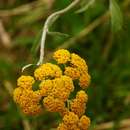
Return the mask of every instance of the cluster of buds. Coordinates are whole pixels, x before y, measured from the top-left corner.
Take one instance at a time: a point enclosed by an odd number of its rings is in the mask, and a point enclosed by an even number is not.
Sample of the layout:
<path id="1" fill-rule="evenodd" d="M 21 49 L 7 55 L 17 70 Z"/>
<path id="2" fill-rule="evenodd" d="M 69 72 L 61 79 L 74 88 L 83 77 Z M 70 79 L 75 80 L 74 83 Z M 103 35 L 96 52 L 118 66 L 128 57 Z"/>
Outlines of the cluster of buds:
<path id="1" fill-rule="evenodd" d="M 84 59 L 81 58 L 81 57 L 74 53 L 71 54 L 68 50 L 62 49 L 60 49 L 54 53 L 53 57 L 57 63 L 58 64 L 46 63 L 41 65 L 37 68 L 36 68 L 34 72 L 34 76 L 27 76 L 23 75 L 17 79 L 17 86 L 18 86 L 14 91 L 13 96 L 14 100 L 20 107 L 25 114 L 30 115 L 36 115 L 41 113 L 44 108 L 45 108 L 50 112 L 59 112 L 62 117 L 63 118 L 62 123 L 60 123 L 57 129 L 58 130 L 88 130 L 88 129 L 90 125 L 90 118 L 83 114 L 85 114 L 86 104 L 88 100 L 88 97 L 84 90 L 85 89 L 89 86 L 90 82 L 90 76 L 88 73 L 88 67 Z M 74 83 L 76 79 L 78 82 L 78 86 L 80 86 L 80 90 L 78 91 L 76 92 Z M 34 86 L 36 82 L 39 82 L 37 90 L 33 90 L 33 86 Z M 72 98 L 71 93 L 73 94 L 74 91 L 76 94 L 75 98 Z M 63 67 L 60 66 L 62 65 Z"/>

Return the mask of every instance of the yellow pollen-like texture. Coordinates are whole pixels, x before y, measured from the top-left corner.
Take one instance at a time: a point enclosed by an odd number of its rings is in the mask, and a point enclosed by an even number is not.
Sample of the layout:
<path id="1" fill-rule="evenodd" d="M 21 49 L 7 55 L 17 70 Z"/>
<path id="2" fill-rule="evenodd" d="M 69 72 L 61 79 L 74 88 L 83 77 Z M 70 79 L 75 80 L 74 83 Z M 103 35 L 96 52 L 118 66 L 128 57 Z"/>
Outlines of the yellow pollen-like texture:
<path id="1" fill-rule="evenodd" d="M 73 125 L 78 123 L 79 119 L 77 115 L 72 112 L 70 112 L 64 116 L 63 119 L 64 124 L 69 125 Z"/>
<path id="2" fill-rule="evenodd" d="M 85 102 L 85 104 L 88 100 L 88 96 L 85 91 L 81 90 L 78 92 L 77 91 L 76 99 L 77 99 L 81 102 Z"/>
<path id="3" fill-rule="evenodd" d="M 70 77 L 74 80 L 78 80 L 79 82 L 79 84 L 82 89 L 86 89 L 90 84 L 91 78 L 88 72 L 88 67 L 84 59 L 82 58 L 78 55 L 74 53 L 71 54 L 71 53 L 64 49 L 63 49 L 56 51 L 53 56 L 53 57 L 58 63 L 59 64 L 65 64 L 64 73 L 64 75 L 66 75 Z"/>
<path id="4" fill-rule="evenodd" d="M 51 80 L 43 80 L 39 86 L 40 86 L 40 90 L 41 94 L 43 97 L 48 96 L 52 96 L 56 98 L 58 98 L 63 101 L 65 102 L 68 99 L 71 92 L 74 91 L 74 87 L 73 82 L 71 78 L 67 76 L 61 76 L 60 78 L 56 78 Z"/>
<path id="5" fill-rule="evenodd" d="M 75 99 L 74 99 L 71 104 L 71 111 L 73 112 L 80 117 L 85 113 L 86 105 L 85 103 L 81 103 L 79 100 Z"/>
<path id="6" fill-rule="evenodd" d="M 22 108 L 23 113 L 27 115 L 36 115 L 42 113 L 42 107 L 40 105 L 36 105 L 34 104 L 35 105 L 31 105 L 27 107 Z"/>
<path id="7" fill-rule="evenodd" d="M 76 68 L 70 67 L 66 67 L 65 70 L 64 74 L 70 77 L 74 80 L 74 79 L 78 79 L 80 76 L 80 71 Z"/>
<path id="8" fill-rule="evenodd" d="M 23 89 L 19 87 L 15 89 L 13 93 L 13 100 L 18 104 L 19 104 L 21 96 L 22 96 L 23 90 Z"/>
<path id="9" fill-rule="evenodd" d="M 60 69 L 61 68 L 56 65 L 49 63 L 45 63 L 47 64 L 44 64 L 39 67 L 35 70 L 34 75 L 37 80 L 42 80 L 50 78 L 54 78 L 59 77 L 62 75 L 62 70 Z"/>
<path id="10" fill-rule="evenodd" d="M 50 94 L 52 92 L 53 86 L 53 81 L 49 79 L 47 80 L 43 80 L 40 84 L 39 86 L 40 90 L 42 96 L 46 96 Z"/>
<path id="11" fill-rule="evenodd" d="M 42 111 L 41 104 L 40 106 L 39 102 L 41 98 L 41 96 L 39 92 L 37 91 L 35 92 L 31 90 L 24 90 L 20 88 L 16 88 L 14 91 L 13 95 L 14 94 L 13 98 L 14 96 L 14 101 L 22 108 L 23 112 L 27 114 L 28 115 L 34 115 L 40 113 Z"/>
<path id="12" fill-rule="evenodd" d="M 87 93 L 86 95 L 85 91 L 82 90 L 78 92 L 75 99 L 73 99 L 70 105 L 71 111 L 78 115 L 80 117 L 85 113 L 86 105 L 86 103 L 88 99 Z"/>
<path id="13" fill-rule="evenodd" d="M 74 90 L 74 87 L 73 82 L 71 78 L 67 76 L 61 76 L 61 78 L 57 78 L 53 80 L 53 87 L 51 95 L 53 95 L 58 98 L 64 101 L 66 101 L 69 97 L 70 93 Z"/>
<path id="14" fill-rule="evenodd" d="M 68 62 L 69 60 L 70 62 L 70 52 L 69 51 L 64 49 L 59 49 L 61 50 L 56 51 L 53 56 L 53 57 L 57 62 L 59 64 L 64 64 Z"/>
<path id="15" fill-rule="evenodd" d="M 78 54 L 72 53 L 71 55 L 71 59 L 70 63 L 71 63 L 73 67 L 77 68 L 82 72 L 86 72 L 84 71 L 88 72 L 88 67 L 84 59 L 77 55 Z"/>
<path id="16" fill-rule="evenodd" d="M 32 76 L 28 75 L 23 75 L 19 77 L 17 81 L 17 85 L 18 87 L 14 89 L 13 96 L 13 98 L 16 103 L 21 109 L 24 114 L 29 115 L 40 115 L 45 108 L 48 112 L 58 112 L 62 119 L 62 121 L 57 128 L 57 130 L 88 130 L 88 129 L 90 125 L 90 118 L 85 115 L 86 105 L 88 101 L 88 96 L 85 92 L 89 85 L 90 85 L 91 77 L 88 72 L 88 67 L 84 59 L 82 58 L 78 55 L 74 53 L 70 53 L 69 51 L 64 49 L 60 49 L 54 53 L 53 57 L 56 62 L 56 64 L 50 63 L 46 63 L 42 64 L 35 69 L 33 74 Z M 33 89 L 36 88 L 35 90 Z"/>
<path id="17" fill-rule="evenodd" d="M 52 96 L 48 96 L 43 99 L 43 103 L 46 109 L 51 112 L 59 112 L 63 110 L 65 106 L 64 102 L 61 100 L 57 98 L 55 98 Z"/>
<path id="18" fill-rule="evenodd" d="M 79 117 L 75 114 L 72 112 L 70 112 L 64 116 L 63 119 L 63 123 L 66 125 L 68 129 L 72 129 L 76 127 L 79 121 Z"/>
<path id="19" fill-rule="evenodd" d="M 80 87 L 84 89 L 88 87 L 90 84 L 91 78 L 89 74 L 87 73 L 85 74 L 84 74 L 80 77 L 79 82 Z"/>
<path id="20" fill-rule="evenodd" d="M 24 89 L 30 89 L 31 91 L 33 83 L 35 82 L 34 78 L 31 76 L 26 76 L 22 75 L 22 76 L 18 78 L 17 83 L 18 86 Z"/>

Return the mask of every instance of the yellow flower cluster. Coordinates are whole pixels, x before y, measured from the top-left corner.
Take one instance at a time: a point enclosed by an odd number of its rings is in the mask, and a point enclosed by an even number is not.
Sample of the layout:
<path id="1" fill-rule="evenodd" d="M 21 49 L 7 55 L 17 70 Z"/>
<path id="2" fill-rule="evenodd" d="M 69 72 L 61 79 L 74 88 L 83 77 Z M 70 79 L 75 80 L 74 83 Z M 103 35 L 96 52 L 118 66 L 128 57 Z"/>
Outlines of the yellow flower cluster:
<path id="1" fill-rule="evenodd" d="M 67 63 L 70 59 L 70 52 L 69 51 L 64 49 L 61 49 L 55 52 L 53 58 L 54 56 L 54 58 L 58 63 L 59 64 L 63 64 Z"/>
<path id="2" fill-rule="evenodd" d="M 35 81 L 33 77 L 31 76 L 22 76 L 18 79 L 17 84 L 20 88 L 27 89 L 31 90 L 32 89 L 32 85 L 33 85 Z"/>
<path id="3" fill-rule="evenodd" d="M 78 79 L 79 81 L 79 83 L 80 87 L 84 89 L 88 87 L 90 83 L 91 78 L 89 74 L 88 73 L 88 67 L 84 59 L 77 55 L 78 54 L 72 53 L 72 55 L 69 51 L 62 49 L 60 50 L 59 50 L 55 52 L 53 58 L 54 56 L 54 58 L 57 62 L 59 64 L 63 64 L 67 63 L 65 69 L 64 74 L 72 78 L 73 80 Z"/>
<path id="4" fill-rule="evenodd" d="M 14 93 L 13 99 L 14 97 L 14 100 L 21 108 L 24 113 L 28 115 L 34 115 L 38 114 L 42 112 L 42 107 L 39 102 L 40 102 L 41 96 L 39 92 L 40 91 L 35 91 L 35 92 L 31 90 L 27 89 L 20 88 L 23 86 L 19 87 L 15 89 L 13 95 Z"/>
<path id="5" fill-rule="evenodd" d="M 18 88 L 15 89 L 13 93 L 13 97 L 15 102 L 19 105 L 23 112 L 28 115 L 36 115 L 41 113 L 44 107 L 45 108 L 51 112 L 59 112 L 63 119 L 62 123 L 60 123 L 57 129 L 58 130 L 88 130 L 88 129 L 90 125 L 90 119 L 86 116 L 84 115 L 86 107 L 86 104 L 88 100 L 88 97 L 84 90 L 81 90 L 77 92 L 75 99 L 70 99 L 70 95 L 74 90 L 75 86 L 74 85 L 74 80 L 78 80 L 81 88 L 79 89 L 84 89 L 88 87 L 89 86 L 91 77 L 88 73 L 88 67 L 84 59 L 83 59 L 79 56 L 78 55 L 73 53 L 71 54 L 68 50 L 62 49 L 60 49 L 54 53 L 53 57 L 57 62 L 58 65 L 50 63 L 46 63 L 41 65 L 34 70 L 34 76 L 28 76 L 22 75 L 22 76 L 18 78 L 17 83 Z M 39 83 L 36 91 L 33 90 L 34 85 L 38 82 Z M 59 64 L 64 64 L 65 68 L 60 68 Z"/>
<path id="6" fill-rule="evenodd" d="M 70 93 L 74 90 L 74 87 L 73 82 L 71 78 L 67 76 L 61 76 L 60 78 L 56 78 L 51 80 L 43 81 L 40 86 L 40 90 L 43 95 L 43 96 L 47 96 L 43 99 L 43 103 L 45 107 L 45 109 L 46 107 L 48 111 L 55 112 L 63 112 L 65 108 L 65 103 L 69 97 Z M 48 88 L 46 87 L 47 85 L 48 87 Z M 46 86 L 45 84 L 46 82 Z"/>
<path id="7" fill-rule="evenodd" d="M 65 105 L 63 101 L 58 98 L 54 98 L 53 96 L 48 96 L 44 98 L 43 102 L 46 109 L 51 112 L 58 112 L 62 111 L 65 107 Z"/>
<path id="8" fill-rule="evenodd" d="M 34 75 L 37 80 L 42 80 L 50 78 L 54 78 L 59 77 L 62 75 L 62 70 L 60 69 L 61 68 L 56 65 L 49 63 L 45 63 L 47 64 L 43 64 L 35 70 Z"/>
<path id="9" fill-rule="evenodd" d="M 70 108 L 71 106 L 71 111 L 78 115 L 80 117 L 85 113 L 86 105 L 88 98 L 86 93 L 82 90 L 78 92 L 75 99 L 72 100 L 71 104 Z"/>
<path id="10" fill-rule="evenodd" d="M 63 122 L 59 124 L 58 128 L 56 129 L 59 130 L 88 130 L 88 129 L 90 125 L 90 121 L 89 117 L 88 117 L 84 115 L 80 118 L 74 113 L 72 112 L 70 112 L 66 114 L 63 118 Z"/>
<path id="11" fill-rule="evenodd" d="M 79 78 L 80 76 L 80 71 L 76 68 L 70 67 L 66 67 L 65 69 L 65 73 L 64 71 L 65 75 L 66 75 L 70 77 L 74 80 Z"/>

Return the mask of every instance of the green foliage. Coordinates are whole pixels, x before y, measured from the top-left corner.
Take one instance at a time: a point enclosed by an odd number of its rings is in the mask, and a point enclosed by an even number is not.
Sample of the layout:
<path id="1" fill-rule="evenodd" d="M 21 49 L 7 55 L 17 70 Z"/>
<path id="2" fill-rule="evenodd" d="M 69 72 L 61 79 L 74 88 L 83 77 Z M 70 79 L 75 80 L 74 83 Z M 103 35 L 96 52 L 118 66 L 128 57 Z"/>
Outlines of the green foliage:
<path id="1" fill-rule="evenodd" d="M 68 49 L 72 52 L 78 53 L 81 57 L 85 58 L 87 63 L 89 67 L 89 72 L 92 77 L 92 82 L 88 90 L 86 90 L 89 95 L 89 101 L 87 105 L 87 112 L 86 114 L 90 116 L 92 120 L 91 130 L 94 130 L 95 126 L 99 123 L 110 121 L 118 122 L 118 121 L 129 117 L 130 111 L 130 79 L 130 49 L 130 38 L 129 36 L 130 32 L 130 28 L 129 5 L 125 7 L 122 6 L 125 0 L 123 1 L 120 0 L 118 4 L 115 0 L 111 0 L 110 3 L 111 20 L 113 31 L 121 31 L 113 34 L 111 31 L 109 23 L 109 19 L 104 20 L 102 23 L 95 27 L 95 29 L 87 35 L 78 39 L 74 41 L 74 44 L 68 45 Z M 41 7 L 34 8 L 33 11 L 27 12 L 21 15 L 6 17 L 1 18 L 5 29 L 9 34 L 11 38 L 11 44 L 12 48 L 7 48 L 0 39 L 0 79 L 0 130 L 24 130 L 23 119 L 16 105 L 13 101 L 8 91 L 8 86 L 5 81 L 8 81 L 13 89 L 16 87 L 16 81 L 18 77 L 22 74 L 21 69 L 24 65 L 32 63 L 36 63 L 39 57 L 39 46 L 42 29 L 44 22 L 46 18 L 50 13 L 63 8 L 67 6 L 71 1 L 69 0 L 56 0 L 51 8 L 47 10 L 46 7 L 42 9 Z M 54 23 L 50 29 L 50 31 L 55 32 L 62 32 L 69 35 L 70 37 L 51 36 L 49 35 L 47 36 L 45 49 L 45 60 L 49 54 L 62 45 L 70 39 L 74 37 L 80 37 L 80 32 L 87 28 L 94 21 L 105 13 L 108 9 L 108 1 L 99 0 L 94 4 L 93 8 L 89 8 L 84 12 L 78 14 L 74 13 L 78 8 L 78 7 L 68 13 L 63 15 Z M 49 113 L 45 111 L 44 114 L 36 117 L 26 117 L 28 120 L 32 129 L 30 130 L 48 130 L 53 127 L 55 128 L 60 120 L 58 115 Z M 31 3 L 27 0 L 22 1 L 20 0 L 7 0 L 10 1 L 15 1 L 11 6 L 11 2 L 5 2 L 5 0 L 0 0 L 0 9 L 10 9 L 24 4 Z M 122 26 L 122 11 L 124 15 L 124 23 Z M 29 68 L 25 71 L 30 73 Z M 118 128 L 112 128 L 115 130 Z M 35 0 L 30 0 L 33 2 Z"/>

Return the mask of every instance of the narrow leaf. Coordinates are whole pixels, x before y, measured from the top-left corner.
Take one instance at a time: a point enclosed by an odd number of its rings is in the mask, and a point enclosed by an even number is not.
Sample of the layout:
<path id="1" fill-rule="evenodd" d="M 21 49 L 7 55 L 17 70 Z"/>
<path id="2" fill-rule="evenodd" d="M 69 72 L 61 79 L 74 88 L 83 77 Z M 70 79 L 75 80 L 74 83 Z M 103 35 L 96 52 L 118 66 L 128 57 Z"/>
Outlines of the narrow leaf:
<path id="1" fill-rule="evenodd" d="M 83 6 L 78 10 L 77 9 L 76 13 L 81 13 L 85 11 L 91 6 L 95 3 L 95 0 L 90 0 L 90 1 L 85 3 L 85 5 L 81 5 Z"/>
<path id="2" fill-rule="evenodd" d="M 117 0 L 110 0 L 110 6 L 111 20 L 112 28 L 114 32 L 115 32 L 119 31 L 122 27 L 123 23 L 123 18 L 122 13 L 118 4 L 116 1 Z"/>
<path id="3" fill-rule="evenodd" d="M 64 33 L 58 32 L 48 32 L 49 35 L 56 36 L 57 35 L 58 36 L 65 37 L 69 37 L 69 35 Z"/>

